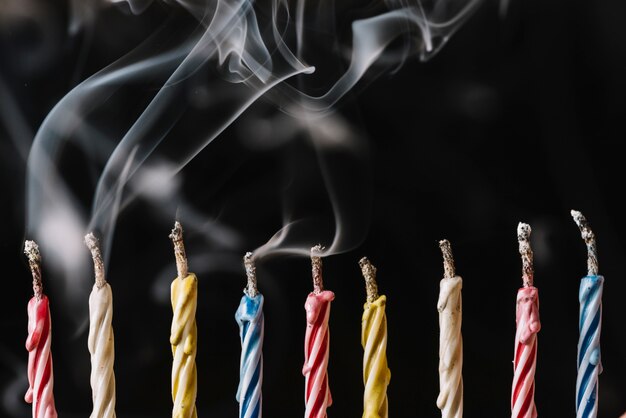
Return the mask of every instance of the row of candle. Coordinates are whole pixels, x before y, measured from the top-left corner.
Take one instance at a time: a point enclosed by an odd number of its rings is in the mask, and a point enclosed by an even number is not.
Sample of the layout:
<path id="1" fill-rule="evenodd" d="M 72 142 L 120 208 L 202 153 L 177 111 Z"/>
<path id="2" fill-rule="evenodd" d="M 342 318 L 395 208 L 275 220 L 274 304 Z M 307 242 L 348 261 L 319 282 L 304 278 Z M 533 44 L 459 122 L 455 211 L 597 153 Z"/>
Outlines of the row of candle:
<path id="1" fill-rule="evenodd" d="M 188 270 L 180 223 L 176 222 L 170 237 L 174 245 L 177 275 L 171 286 L 171 301 L 173 312 L 170 340 L 173 358 L 171 385 L 174 418 L 196 418 L 197 373 L 195 361 L 197 346 L 196 310 L 197 304 L 197 277 Z M 576 404 L 577 418 L 597 418 L 598 375 L 601 371 L 600 346 L 603 277 L 599 276 L 594 235 L 580 212 L 571 211 L 588 247 L 588 275 L 580 281 L 580 338 L 578 346 L 578 371 Z M 530 225 L 520 223 L 518 227 L 519 252 L 522 258 L 523 285 L 517 293 L 514 368 L 511 402 L 511 418 L 537 418 L 537 410 L 534 402 L 537 336 L 540 329 L 538 292 L 533 283 L 533 254 L 529 243 Z M 444 261 L 444 277 L 441 281 L 438 302 L 440 332 L 439 365 L 440 392 L 436 402 L 443 418 L 460 418 L 463 414 L 463 383 L 462 374 L 463 354 L 461 328 L 462 316 L 462 278 L 456 275 L 450 243 L 443 239 L 440 243 Z M 84 238 L 94 261 L 95 283 L 89 299 L 90 320 L 88 346 L 91 356 L 92 418 L 115 418 L 114 338 L 112 327 L 112 291 L 104 276 L 104 267 L 97 239 L 91 233 Z M 305 378 L 305 418 L 326 418 L 326 409 L 332 402 L 327 371 L 329 356 L 329 315 L 334 293 L 324 289 L 321 271 L 321 257 L 322 247 L 318 245 L 311 249 L 313 290 L 307 297 L 305 305 L 307 325 L 304 348 L 305 359 L 302 371 Z M 29 353 L 28 372 L 29 387 L 24 399 L 32 405 L 33 418 L 53 418 L 57 416 L 53 394 L 53 377 L 51 347 L 51 327 L 49 303 L 42 290 L 39 249 L 33 241 L 26 241 L 25 247 L 32 273 L 34 294 L 28 305 L 28 337 L 25 345 Z M 367 296 L 362 319 L 362 330 L 364 398 L 363 418 L 388 418 L 387 387 L 391 379 L 386 356 L 387 338 L 386 297 L 378 293 L 375 267 L 364 257 L 359 263 L 365 280 Z M 260 418 L 262 414 L 263 347 L 264 325 L 263 307 L 264 300 L 256 285 L 256 272 L 251 253 L 246 253 L 244 261 L 248 282 L 235 316 L 239 326 L 241 343 L 240 381 L 236 396 L 240 418 Z"/>

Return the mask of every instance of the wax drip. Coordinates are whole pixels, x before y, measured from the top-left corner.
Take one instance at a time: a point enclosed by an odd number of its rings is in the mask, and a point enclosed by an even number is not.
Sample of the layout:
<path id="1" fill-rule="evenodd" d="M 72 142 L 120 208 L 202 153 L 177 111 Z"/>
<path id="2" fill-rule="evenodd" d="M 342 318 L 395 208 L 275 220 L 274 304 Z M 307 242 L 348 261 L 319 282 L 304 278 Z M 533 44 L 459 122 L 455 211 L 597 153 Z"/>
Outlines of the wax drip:
<path id="1" fill-rule="evenodd" d="M 378 292 L 378 288 L 376 280 L 376 274 L 377 270 L 365 256 L 359 262 L 363 276 L 365 280 L 367 296 L 367 302 L 371 303 L 377 300 L 379 296 Z"/>
<path id="2" fill-rule="evenodd" d="M 37 301 L 41 300 L 43 294 L 43 290 L 41 270 L 41 257 L 38 245 L 34 241 L 30 240 L 25 241 L 24 253 L 28 258 L 33 280 L 32 286 L 33 286 L 34 295 Z"/>
<path id="3" fill-rule="evenodd" d="M 313 285 L 314 287 L 313 292 L 316 294 L 320 294 L 324 289 L 323 285 L 322 272 L 322 261 L 320 255 L 324 248 L 321 244 L 317 244 L 317 245 L 311 248 L 311 255 L 312 271 Z"/>
<path id="4" fill-rule="evenodd" d="M 531 233 L 531 229 L 530 225 L 520 222 L 517 229 L 517 234 L 519 245 L 519 250 L 522 260 L 522 271 L 523 285 L 526 287 L 533 286 L 534 279 L 533 262 L 533 253 L 530 245 L 529 238 Z"/>
<path id="5" fill-rule="evenodd" d="M 444 278 L 451 278 L 455 277 L 455 270 L 454 259 L 452 254 L 451 245 L 447 239 L 439 240 L 439 245 L 443 255 L 444 271 Z"/>
<path id="6" fill-rule="evenodd" d="M 173 243 L 176 261 L 177 271 L 178 277 L 183 280 L 188 274 L 188 267 L 184 244 L 183 239 L 183 232 L 182 225 L 177 220 L 169 236 Z"/>
<path id="7" fill-rule="evenodd" d="M 586 219 L 582 213 L 575 210 L 571 210 L 571 215 L 579 228 L 583 239 L 587 247 L 588 257 L 587 261 L 588 269 L 588 275 L 593 276 L 598 275 L 599 268 L 598 263 L 596 243 L 595 235 L 591 229 Z"/>
<path id="8" fill-rule="evenodd" d="M 256 297 L 258 293 L 256 273 L 256 269 L 253 258 L 253 254 L 251 252 L 247 252 L 244 257 L 244 264 L 247 277 L 247 286 L 244 290 L 244 293 L 251 298 Z"/>
<path id="9" fill-rule="evenodd" d="M 99 241 L 92 232 L 85 236 L 84 240 L 91 253 L 94 265 L 95 280 L 95 284 L 97 288 L 102 288 L 106 283 L 104 271 L 104 265 L 101 252 L 99 245 Z"/>

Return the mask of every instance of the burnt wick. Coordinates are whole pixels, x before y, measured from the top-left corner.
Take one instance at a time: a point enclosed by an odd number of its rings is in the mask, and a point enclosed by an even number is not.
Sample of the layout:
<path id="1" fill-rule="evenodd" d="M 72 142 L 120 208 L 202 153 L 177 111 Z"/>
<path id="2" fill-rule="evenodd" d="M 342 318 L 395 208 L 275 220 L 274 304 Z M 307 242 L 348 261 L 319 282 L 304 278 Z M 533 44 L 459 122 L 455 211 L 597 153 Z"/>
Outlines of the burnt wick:
<path id="1" fill-rule="evenodd" d="M 244 290 L 244 292 L 248 297 L 253 298 L 258 295 L 257 281 L 256 274 L 256 269 L 254 261 L 252 252 L 247 252 L 244 257 L 244 264 L 247 277 L 247 286 Z"/>
<path id="2" fill-rule="evenodd" d="M 176 221 L 174 226 L 169 237 L 172 241 L 174 246 L 174 251 L 176 260 L 177 272 L 178 278 L 183 279 L 188 276 L 188 266 L 183 239 L 183 231 L 182 226 L 180 222 Z"/>
<path id="3" fill-rule="evenodd" d="M 37 301 L 41 300 L 43 293 L 43 289 L 41 271 L 41 257 L 38 245 L 34 241 L 30 240 L 25 240 L 24 252 L 28 259 L 32 275 L 33 281 L 32 283 L 34 295 Z"/>
<path id="4" fill-rule="evenodd" d="M 587 220 L 581 212 L 575 210 L 571 210 L 571 215 L 581 232 L 581 235 L 587 247 L 588 259 L 587 258 L 588 272 L 588 276 L 593 276 L 598 275 L 599 267 L 598 262 L 596 242 L 595 234 L 594 234 L 589 225 Z"/>
<path id="5" fill-rule="evenodd" d="M 442 252 L 443 257 L 444 271 L 444 278 L 451 278 L 455 277 L 455 266 L 450 243 L 447 239 L 439 240 L 439 246 Z"/>
<path id="6" fill-rule="evenodd" d="M 531 233 L 531 229 L 530 225 L 520 222 L 517 229 L 517 236 L 519 244 L 519 251 L 522 261 L 522 270 L 523 286 L 528 287 L 533 286 L 534 281 L 533 258 L 533 253 L 531 248 L 529 239 Z"/>
<path id="7" fill-rule="evenodd" d="M 321 244 L 317 244 L 317 245 L 311 248 L 311 261 L 312 267 L 313 289 L 313 293 L 320 294 L 324 289 L 323 285 L 322 272 L 322 263 L 321 254 L 325 248 Z"/>
<path id="8" fill-rule="evenodd" d="M 102 256 L 99 244 L 99 240 L 96 238 L 94 234 L 90 232 L 85 236 L 84 241 L 91 253 L 94 265 L 95 280 L 95 284 L 98 289 L 102 288 L 106 283 L 104 271 L 104 265 Z"/>
<path id="9" fill-rule="evenodd" d="M 376 301 L 379 296 L 378 292 L 378 288 L 376 280 L 376 274 L 377 270 L 365 256 L 359 262 L 360 267 L 365 281 L 367 297 L 367 302 L 372 303 Z"/>

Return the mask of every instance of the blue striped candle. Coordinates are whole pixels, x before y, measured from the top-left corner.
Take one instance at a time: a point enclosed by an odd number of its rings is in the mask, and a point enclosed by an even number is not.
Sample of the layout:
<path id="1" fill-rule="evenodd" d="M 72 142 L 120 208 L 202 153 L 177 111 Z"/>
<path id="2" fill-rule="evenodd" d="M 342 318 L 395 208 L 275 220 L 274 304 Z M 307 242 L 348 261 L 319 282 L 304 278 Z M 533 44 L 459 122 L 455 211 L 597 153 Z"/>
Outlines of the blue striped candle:
<path id="1" fill-rule="evenodd" d="M 587 246 L 588 258 L 588 275 L 582 278 L 579 291 L 580 312 L 579 319 L 579 336 L 577 362 L 578 372 L 576 386 L 576 404 L 577 418 L 596 418 L 598 414 L 598 391 L 599 375 L 602 371 L 600 347 L 600 339 L 602 315 L 602 298 L 604 278 L 598 274 L 598 263 L 595 236 L 582 213 L 572 210 L 571 215 L 581 231 L 581 235 Z"/>
<path id="2" fill-rule="evenodd" d="M 248 276 L 248 286 L 245 290 L 236 313 L 235 318 L 239 326 L 242 351 L 240 362 L 240 380 L 237 392 L 236 398 L 239 403 L 239 418 L 262 418 L 262 394 L 263 364 L 262 349 L 264 333 L 264 318 L 263 311 L 264 297 L 256 290 L 256 281 L 255 270 L 251 258 L 251 253 L 247 253 L 244 259 Z"/>
<path id="3" fill-rule="evenodd" d="M 604 278 L 599 275 L 590 275 L 581 279 L 579 294 L 580 308 L 580 316 L 579 325 L 580 333 L 578 345 L 578 372 L 576 388 L 577 392 L 576 401 L 577 418 L 596 418 L 598 414 L 598 378 L 602 370 L 600 350 L 600 338 L 602 314 L 602 298 Z"/>

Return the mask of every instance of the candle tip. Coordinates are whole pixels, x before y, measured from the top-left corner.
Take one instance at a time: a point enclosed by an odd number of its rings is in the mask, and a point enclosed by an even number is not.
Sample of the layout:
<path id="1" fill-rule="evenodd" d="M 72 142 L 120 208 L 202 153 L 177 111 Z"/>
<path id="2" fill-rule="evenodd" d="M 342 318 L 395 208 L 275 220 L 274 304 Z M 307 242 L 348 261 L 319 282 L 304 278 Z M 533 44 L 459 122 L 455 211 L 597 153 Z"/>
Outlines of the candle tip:
<path id="1" fill-rule="evenodd" d="M 379 297 L 378 292 L 378 288 L 376 280 L 376 276 L 377 270 L 375 266 L 373 266 L 367 257 L 360 258 L 359 264 L 366 284 L 367 302 L 370 303 L 374 302 Z"/>
<path id="2" fill-rule="evenodd" d="M 175 221 L 174 227 L 171 231 L 169 237 L 173 242 L 176 261 L 177 270 L 178 278 L 183 279 L 188 276 L 188 267 L 185 249 L 183 239 L 183 229 L 181 224 L 179 221 Z"/>
<path id="3" fill-rule="evenodd" d="M 596 242 L 595 234 L 591 229 L 585 216 L 579 211 L 571 210 L 571 215 L 581 232 L 581 235 L 587 247 L 588 257 L 588 275 L 597 275 L 599 270 L 598 265 Z"/>
<path id="4" fill-rule="evenodd" d="M 99 244 L 99 241 L 93 233 L 94 232 L 89 232 L 84 238 L 85 243 L 91 253 L 94 265 L 95 283 L 98 289 L 106 284 L 106 281 L 104 273 L 104 264 Z"/>
<path id="5" fill-rule="evenodd" d="M 451 245 L 447 239 L 439 240 L 439 245 L 442 252 L 444 265 L 444 278 L 452 278 L 456 276 L 455 270 L 454 259 L 452 254 Z"/>
<path id="6" fill-rule="evenodd" d="M 252 298 L 256 297 L 258 293 L 256 273 L 256 269 L 254 261 L 252 252 L 247 252 L 244 257 L 244 265 L 247 277 L 247 286 L 244 290 L 244 293 L 248 296 Z"/>
<path id="7" fill-rule="evenodd" d="M 24 246 L 24 252 L 28 259 L 33 281 L 32 284 L 34 295 L 37 300 L 41 300 L 43 293 L 43 288 L 41 274 L 41 257 L 38 245 L 32 240 L 26 240 Z"/>
<path id="8" fill-rule="evenodd" d="M 531 229 L 530 225 L 520 222 L 517 229 L 517 236 L 519 244 L 519 250 L 522 260 L 522 270 L 523 284 L 525 287 L 532 286 L 534 281 L 533 260 L 533 253 L 531 248 L 529 238 L 530 240 Z"/>
<path id="9" fill-rule="evenodd" d="M 311 248 L 311 254 L 312 272 L 314 288 L 314 293 L 317 294 L 321 293 L 324 289 L 323 285 L 322 272 L 322 265 L 321 254 L 324 250 L 324 248 L 321 244 L 317 244 Z"/>

